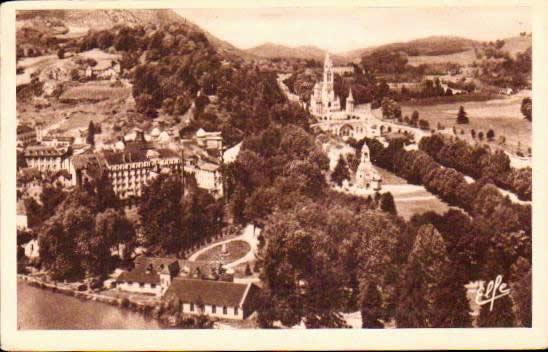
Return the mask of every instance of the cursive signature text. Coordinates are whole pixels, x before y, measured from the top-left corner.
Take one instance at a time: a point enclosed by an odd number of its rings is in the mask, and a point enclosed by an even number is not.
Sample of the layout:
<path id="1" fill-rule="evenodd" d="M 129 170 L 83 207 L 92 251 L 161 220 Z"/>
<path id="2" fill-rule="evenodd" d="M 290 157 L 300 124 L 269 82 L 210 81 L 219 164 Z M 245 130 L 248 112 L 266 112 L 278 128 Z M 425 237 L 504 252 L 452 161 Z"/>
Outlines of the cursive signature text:
<path id="1" fill-rule="evenodd" d="M 475 301 L 479 306 L 490 303 L 490 311 L 492 311 L 495 300 L 504 296 L 508 295 L 510 292 L 510 288 L 507 287 L 506 283 L 502 283 L 502 275 L 498 275 L 494 281 L 492 280 L 487 284 L 487 288 L 485 288 L 483 282 L 479 284 L 481 285 L 476 292 L 476 296 Z"/>

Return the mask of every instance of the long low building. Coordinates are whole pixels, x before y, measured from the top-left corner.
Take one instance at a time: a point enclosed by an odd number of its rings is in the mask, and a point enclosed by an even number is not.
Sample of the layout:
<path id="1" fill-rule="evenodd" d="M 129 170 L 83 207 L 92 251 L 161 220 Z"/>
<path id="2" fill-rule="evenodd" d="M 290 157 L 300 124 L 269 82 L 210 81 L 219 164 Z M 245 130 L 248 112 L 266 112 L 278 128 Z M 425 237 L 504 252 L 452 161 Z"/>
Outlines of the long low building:
<path id="1" fill-rule="evenodd" d="M 182 304 L 182 312 L 189 314 L 203 314 L 214 317 L 228 319 L 236 319 L 243 320 L 250 316 L 257 308 L 260 291 L 259 287 L 252 283 L 247 284 L 230 282 L 181 278 L 175 278 L 165 294 L 165 299 L 169 300 L 174 299 L 178 299 Z"/>

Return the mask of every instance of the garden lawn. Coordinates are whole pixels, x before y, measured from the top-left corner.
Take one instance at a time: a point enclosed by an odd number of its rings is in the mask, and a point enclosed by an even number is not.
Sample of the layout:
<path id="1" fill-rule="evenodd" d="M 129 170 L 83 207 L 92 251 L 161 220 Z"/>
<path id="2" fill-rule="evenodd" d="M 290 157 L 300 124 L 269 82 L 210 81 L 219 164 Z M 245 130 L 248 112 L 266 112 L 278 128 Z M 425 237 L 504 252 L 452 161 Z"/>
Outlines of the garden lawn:
<path id="1" fill-rule="evenodd" d="M 230 263 L 235 261 L 241 258 L 247 254 L 251 250 L 251 246 L 245 241 L 239 240 L 234 240 L 226 243 L 226 247 L 228 254 L 224 256 L 221 256 L 222 244 L 217 245 L 211 248 L 198 256 L 197 261 L 212 261 L 221 260 L 225 263 Z"/>

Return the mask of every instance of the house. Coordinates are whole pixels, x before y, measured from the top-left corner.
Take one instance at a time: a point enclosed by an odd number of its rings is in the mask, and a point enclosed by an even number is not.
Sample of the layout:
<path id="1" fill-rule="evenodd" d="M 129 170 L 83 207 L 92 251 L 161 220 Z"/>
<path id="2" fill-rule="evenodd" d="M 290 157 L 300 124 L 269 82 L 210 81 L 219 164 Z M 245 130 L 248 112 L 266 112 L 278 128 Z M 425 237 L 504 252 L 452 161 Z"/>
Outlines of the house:
<path id="1" fill-rule="evenodd" d="M 61 184 L 63 188 L 64 187 L 69 187 L 75 184 L 73 180 L 73 175 L 66 170 L 59 170 L 53 175 L 51 179 L 53 184 Z"/>
<path id="2" fill-rule="evenodd" d="M 41 141 L 43 145 L 54 147 L 67 147 L 71 146 L 74 142 L 75 138 L 71 136 L 67 136 L 56 134 L 49 134 L 51 135 L 44 136 Z"/>
<path id="3" fill-rule="evenodd" d="M 17 126 L 17 141 L 19 141 L 24 145 L 32 144 L 37 142 L 37 133 L 36 129 L 26 125 L 21 125 Z"/>
<path id="4" fill-rule="evenodd" d="M 221 165 L 193 155 L 189 156 L 185 156 L 183 167 L 184 173 L 193 174 L 197 182 L 198 187 L 206 190 L 216 197 L 223 197 L 223 181 L 220 167 Z"/>
<path id="5" fill-rule="evenodd" d="M 351 74 L 355 73 L 354 72 L 354 66 L 350 66 L 339 66 L 333 67 L 333 72 L 340 75 Z"/>
<path id="6" fill-rule="evenodd" d="M 260 292 L 260 288 L 251 282 L 246 284 L 221 281 L 204 280 L 184 278 L 176 278 L 171 283 L 165 294 L 164 299 L 168 300 L 179 300 L 182 304 L 182 312 L 189 314 L 203 314 L 214 317 L 229 319 L 243 320 L 250 316 L 257 308 L 258 299 Z"/>
<path id="7" fill-rule="evenodd" d="M 39 257 L 39 244 L 37 239 L 33 239 L 27 243 L 23 245 L 25 256 L 28 258 L 35 258 Z"/>
<path id="8" fill-rule="evenodd" d="M 227 282 L 234 281 L 231 275 L 225 274 L 219 265 L 211 262 L 197 261 L 191 261 L 174 258 L 138 256 L 134 261 L 134 268 L 127 272 L 122 273 L 117 280 L 117 286 L 119 290 L 142 294 L 153 294 L 157 296 L 162 296 L 176 277 L 185 278 L 191 278 L 203 280 L 219 280 Z"/>
<path id="9" fill-rule="evenodd" d="M 56 82 L 52 80 L 47 80 L 49 81 L 44 82 L 43 89 L 45 96 L 51 96 L 55 91 L 58 85 L 57 82 Z"/>
<path id="10" fill-rule="evenodd" d="M 122 273 L 117 279 L 117 289 L 124 291 L 145 294 L 152 294 L 156 296 L 162 296 L 170 286 L 172 278 L 178 275 L 180 271 L 179 263 L 177 259 L 173 258 L 157 258 L 140 256 L 134 260 L 135 267 L 130 271 Z"/>
<path id="11" fill-rule="evenodd" d="M 196 132 L 195 138 L 198 145 L 207 149 L 222 149 L 222 139 L 221 132 L 207 132 L 201 128 Z"/>
<path id="12" fill-rule="evenodd" d="M 18 230 L 24 230 L 28 229 L 28 221 L 26 208 L 23 200 L 18 200 L 16 206 L 16 225 Z"/>

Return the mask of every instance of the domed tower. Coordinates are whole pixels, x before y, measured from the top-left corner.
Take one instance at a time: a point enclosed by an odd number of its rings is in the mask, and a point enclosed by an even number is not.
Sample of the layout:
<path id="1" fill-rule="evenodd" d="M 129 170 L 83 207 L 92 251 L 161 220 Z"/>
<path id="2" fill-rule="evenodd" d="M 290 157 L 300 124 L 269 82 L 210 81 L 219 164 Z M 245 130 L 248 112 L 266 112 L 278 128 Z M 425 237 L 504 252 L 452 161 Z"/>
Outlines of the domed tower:
<path id="1" fill-rule="evenodd" d="M 354 112 L 354 99 L 353 97 L 351 87 L 349 93 L 349 94 L 346 100 L 346 112 L 349 114 Z"/>

